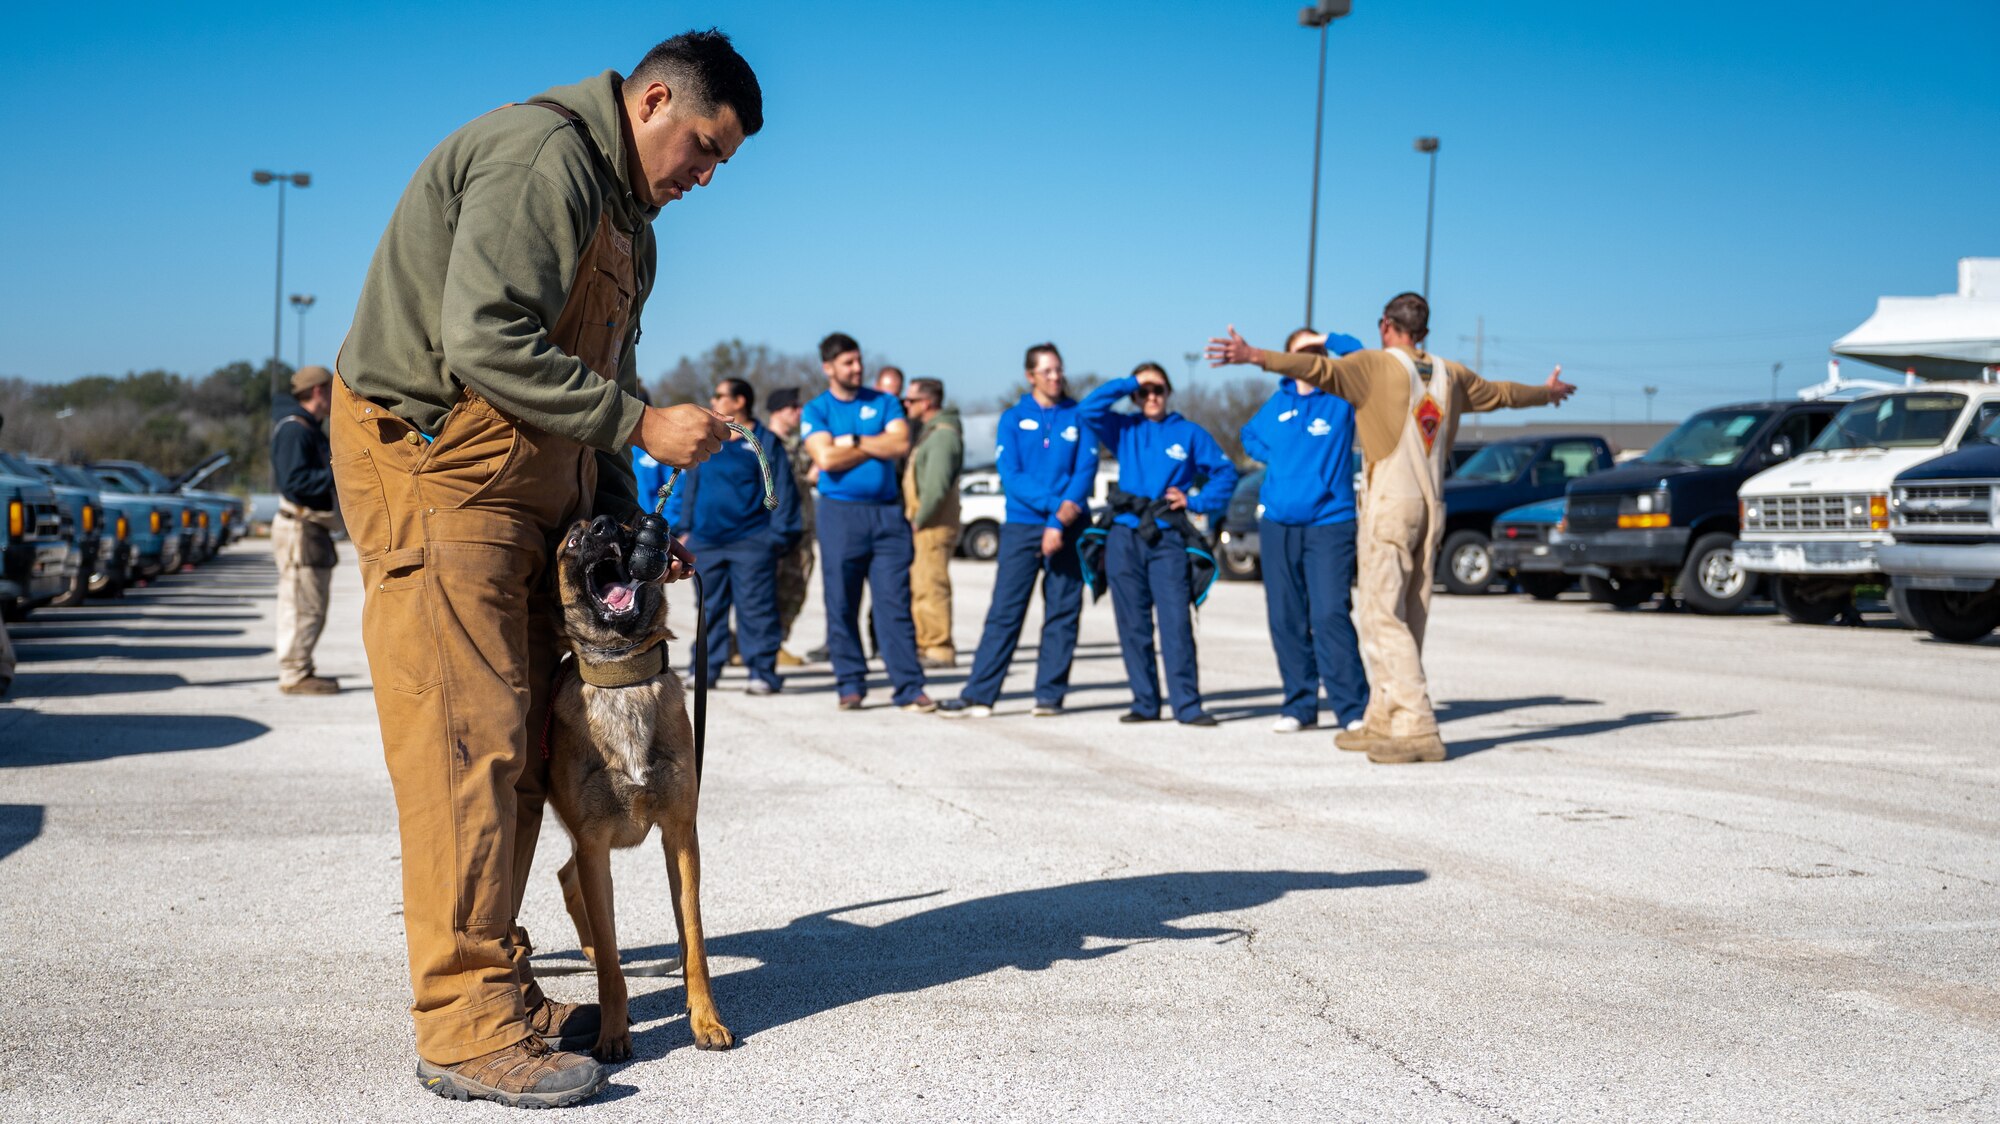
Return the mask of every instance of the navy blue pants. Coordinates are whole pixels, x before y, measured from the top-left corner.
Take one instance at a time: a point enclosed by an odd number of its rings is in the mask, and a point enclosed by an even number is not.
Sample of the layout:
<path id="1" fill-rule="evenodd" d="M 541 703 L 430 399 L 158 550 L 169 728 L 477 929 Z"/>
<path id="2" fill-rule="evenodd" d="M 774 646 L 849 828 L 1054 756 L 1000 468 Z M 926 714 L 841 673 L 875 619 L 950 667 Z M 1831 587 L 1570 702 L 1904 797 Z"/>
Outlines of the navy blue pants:
<path id="1" fill-rule="evenodd" d="M 1155 618 L 1157 614 L 1160 656 L 1164 659 L 1169 697 L 1176 720 L 1187 721 L 1202 713 L 1185 541 L 1178 534 L 1164 530 L 1157 543 L 1148 547 L 1131 527 L 1112 526 L 1107 539 L 1105 564 L 1123 659 L 1133 694 L 1133 712 L 1155 718 L 1161 709 L 1154 641 Z"/>
<path id="2" fill-rule="evenodd" d="M 1037 579 L 1041 579 L 1045 613 L 1039 642 L 1034 700 L 1037 705 L 1061 706 L 1067 692 L 1082 608 L 1083 580 L 1075 545 L 1077 531 L 1066 532 L 1064 548 L 1051 557 L 1042 554 L 1041 545 L 1044 528 L 1040 525 L 1007 523 L 1001 528 L 995 585 L 971 673 L 960 695 L 966 703 L 990 705 L 997 699 L 1022 632 Z"/>
<path id="3" fill-rule="evenodd" d="M 1340 725 L 1363 718 L 1368 700 L 1368 686 L 1350 613 L 1351 593 L 1356 561 L 1356 523 L 1352 521 L 1324 526 L 1291 525 L 1260 519 L 1258 528 L 1269 626 L 1284 692 L 1281 711 L 1309 727 L 1317 724 L 1321 685 Z"/>
<path id="4" fill-rule="evenodd" d="M 820 498 L 816 512 L 816 533 L 820 551 L 828 635 L 827 646 L 840 696 L 865 696 L 867 668 L 859 631 L 859 608 L 865 582 L 870 592 L 871 614 L 880 654 L 894 689 L 893 702 L 899 706 L 923 696 L 926 680 L 919 662 L 910 607 L 909 573 L 914 557 L 912 532 L 899 504 L 870 504 Z"/>
<path id="5" fill-rule="evenodd" d="M 726 544 L 691 541 L 688 548 L 696 554 L 703 585 L 703 620 L 707 634 L 709 662 L 708 683 L 718 683 L 734 645 L 751 677 L 779 688 L 782 682 L 776 670 L 776 656 L 782 637 L 777 602 L 777 569 L 785 547 L 781 537 L 769 532 Z M 732 607 L 736 618 L 732 631 L 730 617 Z"/>

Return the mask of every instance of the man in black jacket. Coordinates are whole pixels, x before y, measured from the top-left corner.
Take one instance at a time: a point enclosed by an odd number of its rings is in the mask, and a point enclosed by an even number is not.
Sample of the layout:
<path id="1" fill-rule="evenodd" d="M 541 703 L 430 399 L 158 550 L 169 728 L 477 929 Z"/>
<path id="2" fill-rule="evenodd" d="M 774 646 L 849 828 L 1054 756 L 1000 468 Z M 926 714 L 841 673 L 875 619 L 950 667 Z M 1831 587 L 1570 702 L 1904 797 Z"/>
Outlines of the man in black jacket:
<path id="1" fill-rule="evenodd" d="M 272 528 L 273 552 L 278 571 L 277 644 L 281 692 L 290 695 L 330 695 L 339 692 L 336 680 L 314 674 L 313 650 L 325 624 L 331 577 L 337 558 L 331 531 L 336 525 L 329 439 L 321 426 L 330 409 L 332 373 L 323 366 L 304 366 L 292 376 L 291 388 L 295 401 L 275 404 L 271 446 L 272 471 L 281 500 Z"/>

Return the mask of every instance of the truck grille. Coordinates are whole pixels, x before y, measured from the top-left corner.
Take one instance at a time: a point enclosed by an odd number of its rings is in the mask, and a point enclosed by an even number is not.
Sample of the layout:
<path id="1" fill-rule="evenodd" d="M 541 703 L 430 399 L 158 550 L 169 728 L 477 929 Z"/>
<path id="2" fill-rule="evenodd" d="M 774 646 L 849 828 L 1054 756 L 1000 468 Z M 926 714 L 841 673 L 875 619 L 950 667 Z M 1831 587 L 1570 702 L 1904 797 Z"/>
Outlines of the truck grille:
<path id="1" fill-rule="evenodd" d="M 1577 531 L 1611 530 L 1617 527 L 1619 497 L 1612 495 L 1595 496 L 1571 496 L 1567 502 L 1566 521 L 1570 528 Z"/>
<path id="2" fill-rule="evenodd" d="M 1870 531 L 1869 498 L 1866 494 L 1824 494 L 1771 496 L 1745 500 L 1748 525 L 1762 532 L 1866 532 Z"/>
<path id="3" fill-rule="evenodd" d="M 1956 482 L 1947 484 L 1918 484 L 1900 487 L 1896 491 L 1893 524 L 1898 532 L 1945 531 L 1985 531 L 1995 526 L 1995 510 L 2000 508 L 1994 495 L 2000 483 L 1984 482 Z"/>

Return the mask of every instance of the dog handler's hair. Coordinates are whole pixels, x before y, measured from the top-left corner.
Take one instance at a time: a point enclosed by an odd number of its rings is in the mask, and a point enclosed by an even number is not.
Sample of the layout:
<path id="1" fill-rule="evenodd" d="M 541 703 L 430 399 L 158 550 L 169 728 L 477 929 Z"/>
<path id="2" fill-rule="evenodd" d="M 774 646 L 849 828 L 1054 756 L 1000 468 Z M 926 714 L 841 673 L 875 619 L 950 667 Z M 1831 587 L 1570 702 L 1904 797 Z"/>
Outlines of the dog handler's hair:
<path id="1" fill-rule="evenodd" d="M 1170 394 L 1174 388 L 1170 377 L 1160 364 L 1149 360 L 1140 363 L 1132 371 L 1132 377 L 1136 377 L 1141 374 L 1148 371 L 1156 373 L 1160 376 Z"/>
<path id="2" fill-rule="evenodd" d="M 1421 342 L 1427 337 L 1429 308 L 1426 298 L 1414 292 L 1403 292 L 1391 299 L 1384 309 L 1384 317 L 1408 334 L 1414 342 Z"/>
<path id="3" fill-rule="evenodd" d="M 721 104 L 733 108 L 746 138 L 759 132 L 764 122 L 761 89 L 753 70 L 734 48 L 728 36 L 714 27 L 704 31 L 691 30 L 663 41 L 649 50 L 624 81 L 623 92 L 634 95 L 655 81 L 663 83 L 675 97 L 689 97 L 700 116 L 712 116 Z"/>
<path id="4" fill-rule="evenodd" d="M 752 384 L 742 378 L 730 377 L 719 381 L 717 389 L 726 395 L 744 400 L 744 413 L 753 413 L 756 405 L 757 392 Z"/>
<path id="5" fill-rule="evenodd" d="M 910 385 L 910 394 L 924 398 L 939 406 L 943 406 L 945 399 L 944 385 L 940 379 L 925 377 L 915 379 Z"/>
<path id="6" fill-rule="evenodd" d="M 860 352 L 861 347 L 853 337 L 841 332 L 834 332 L 823 338 L 819 345 L 819 353 L 823 363 L 831 363 L 840 356 L 848 352 Z"/>
<path id="7" fill-rule="evenodd" d="M 1296 329 L 1287 336 L 1285 343 L 1285 350 L 1289 352 L 1298 339 L 1303 336 L 1319 334 L 1309 326 Z"/>
<path id="8" fill-rule="evenodd" d="M 1046 354 L 1061 362 L 1061 355 L 1056 345 L 1051 342 L 1044 342 L 1029 347 L 1026 351 L 1024 359 L 1024 371 L 1032 371 L 1036 367 L 1039 355 Z"/>

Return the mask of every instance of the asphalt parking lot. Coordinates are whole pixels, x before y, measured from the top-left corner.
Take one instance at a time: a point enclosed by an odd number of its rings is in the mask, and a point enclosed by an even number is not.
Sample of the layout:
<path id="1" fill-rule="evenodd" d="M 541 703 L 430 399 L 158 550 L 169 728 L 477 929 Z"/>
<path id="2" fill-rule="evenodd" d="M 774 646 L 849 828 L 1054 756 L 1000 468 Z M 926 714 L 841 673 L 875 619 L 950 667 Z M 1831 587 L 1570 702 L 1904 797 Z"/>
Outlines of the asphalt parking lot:
<path id="1" fill-rule="evenodd" d="M 661 853 L 649 846 L 617 856 L 620 925 L 633 984 L 637 1056 L 579 1116 L 623 1120 L 1988 1120 L 2000 1118 L 2000 737 L 2000 642 L 1954 647 L 1889 627 L 1823 628 L 1508 598 L 1439 599 L 1427 650 L 1451 761 L 1385 768 L 1334 750 L 1329 734 L 1271 735 L 1277 683 L 1257 584 L 1220 586 L 1200 622 L 1204 682 L 1219 729 L 1118 726 L 1127 698 L 1107 603 L 1088 610 L 1069 717 L 1029 719 L 1025 660 L 993 720 L 949 724 L 876 705 L 840 715 L 822 666 L 770 699 L 746 699 L 735 671 L 714 700 L 703 816 L 704 900 L 719 1006 L 742 1043 L 726 1055 L 694 1051 L 682 1015 Z M 0 720 L 0 1094 L 8 1121 L 500 1119 L 508 1110 L 435 1101 L 412 1080 L 393 811 L 358 637 L 359 588 L 346 546 L 319 666 L 348 689 L 323 700 L 276 694 L 268 547 L 253 541 L 119 602 L 42 612 L 12 629 L 24 664 Z M 551 817 L 525 914 L 552 994 L 591 997 L 552 875 L 568 845 Z M 991 567 L 957 563 L 959 645 L 973 648 Z M 936 678 L 933 694 L 951 695 L 964 670 Z"/>

